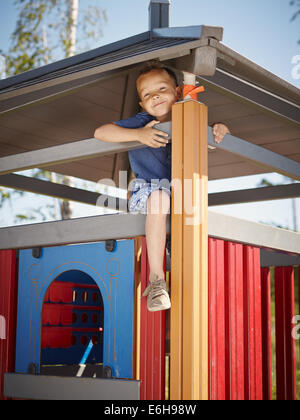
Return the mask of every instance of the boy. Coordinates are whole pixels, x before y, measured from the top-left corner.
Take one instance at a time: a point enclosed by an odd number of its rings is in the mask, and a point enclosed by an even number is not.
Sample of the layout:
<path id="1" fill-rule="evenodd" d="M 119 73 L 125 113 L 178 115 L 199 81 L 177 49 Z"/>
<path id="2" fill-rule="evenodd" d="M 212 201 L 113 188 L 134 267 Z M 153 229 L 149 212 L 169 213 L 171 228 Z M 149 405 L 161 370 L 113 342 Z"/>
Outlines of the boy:
<path id="1" fill-rule="evenodd" d="M 167 134 L 154 128 L 154 125 L 171 120 L 172 105 L 180 99 L 181 89 L 178 85 L 176 76 L 174 72 L 158 63 L 149 63 L 140 73 L 136 85 L 140 100 L 140 105 L 144 111 L 131 118 L 104 125 L 96 129 L 94 135 L 96 139 L 108 142 L 119 142 L 138 141 L 149 147 L 137 150 L 129 151 L 129 157 L 131 168 L 136 177 L 129 202 L 129 211 L 147 214 L 145 227 L 148 257 L 150 269 L 149 284 L 142 296 L 147 296 L 147 308 L 151 312 L 169 309 L 171 305 L 165 282 L 163 266 L 166 241 L 166 218 L 170 208 L 170 188 L 159 181 L 168 180 L 171 184 L 171 145 L 165 138 Z M 230 132 L 224 124 L 214 124 L 213 131 L 217 143 L 221 142 L 225 134 Z"/>

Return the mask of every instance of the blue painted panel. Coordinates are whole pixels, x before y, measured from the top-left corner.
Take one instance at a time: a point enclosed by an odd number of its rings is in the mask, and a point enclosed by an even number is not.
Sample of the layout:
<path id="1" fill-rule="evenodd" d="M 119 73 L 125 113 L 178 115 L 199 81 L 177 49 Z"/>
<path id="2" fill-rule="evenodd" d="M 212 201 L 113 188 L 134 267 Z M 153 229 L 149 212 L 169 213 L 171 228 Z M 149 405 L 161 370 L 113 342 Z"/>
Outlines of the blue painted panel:
<path id="1" fill-rule="evenodd" d="M 105 243 L 98 243 L 47 248 L 42 249 L 41 259 L 33 259 L 31 250 L 20 251 L 19 268 L 17 338 L 16 357 L 16 372 L 26 373 L 30 363 L 35 363 L 39 369 L 41 346 L 41 322 L 42 308 L 45 295 L 52 282 L 56 280 L 73 282 L 70 270 L 79 270 L 77 282 L 82 284 L 89 275 L 98 286 L 102 295 L 104 310 L 104 327 L 103 364 L 112 368 L 114 377 L 132 378 L 133 370 L 133 312 L 134 290 L 134 240 L 117 241 L 115 249 L 111 254 L 105 250 Z"/>
<path id="2" fill-rule="evenodd" d="M 59 360 L 59 364 L 74 365 L 89 363 L 90 364 L 96 363 L 100 363 L 103 359 L 103 343 L 101 333 L 97 334 L 93 333 L 92 335 L 93 337 L 97 336 L 97 344 L 90 345 L 91 339 L 86 345 L 82 344 L 81 339 L 82 336 L 87 336 L 87 333 L 74 331 L 72 335 L 76 338 L 76 344 L 71 346 L 70 348 L 43 348 L 41 351 L 41 359 L 44 365 L 57 365 Z M 83 362 L 83 357 L 87 354 L 86 360 L 87 361 Z M 88 352 L 86 348 L 91 347 Z"/>

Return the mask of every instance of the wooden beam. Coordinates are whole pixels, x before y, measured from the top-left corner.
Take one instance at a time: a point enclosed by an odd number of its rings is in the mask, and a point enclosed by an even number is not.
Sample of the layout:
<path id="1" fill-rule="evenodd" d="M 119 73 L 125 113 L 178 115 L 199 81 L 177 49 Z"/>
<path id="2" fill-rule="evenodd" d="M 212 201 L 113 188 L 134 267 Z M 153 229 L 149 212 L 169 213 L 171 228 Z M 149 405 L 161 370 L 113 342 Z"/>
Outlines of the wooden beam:
<path id="1" fill-rule="evenodd" d="M 294 271 L 294 267 L 275 267 L 275 318 L 276 340 L 276 388 L 277 400 L 282 401 L 289 401 L 297 399 L 296 359 L 296 338 L 293 332 L 293 321 L 295 314 L 295 296 Z"/>
<path id="2" fill-rule="evenodd" d="M 171 232 L 172 230 L 171 241 L 171 271 L 172 275 L 171 294 L 171 319 L 170 342 L 170 400 L 178 400 L 182 399 L 182 333 L 183 323 L 182 318 L 183 314 L 182 307 L 182 287 L 183 275 L 182 271 L 183 235 L 182 224 L 183 226 L 183 217 L 182 213 L 183 203 L 183 195 L 178 186 L 178 190 L 173 187 L 172 216 Z M 176 179 L 182 182 L 183 178 L 183 104 L 177 104 L 173 106 L 172 115 L 172 122 L 173 139 L 172 150 L 172 180 Z"/>
<path id="3" fill-rule="evenodd" d="M 172 164 L 173 170 L 172 179 L 177 181 L 173 187 L 172 224 L 172 280 L 171 337 L 171 381 L 170 385 L 171 399 L 179 399 L 208 400 L 208 394 L 208 161 L 207 142 L 208 120 L 206 106 L 194 101 L 189 101 L 173 105 L 173 149 Z M 181 204 L 182 212 L 178 211 Z"/>
<path id="4" fill-rule="evenodd" d="M 216 206 L 232 204 L 237 204 L 255 202 L 261 202 L 265 201 L 276 200 L 291 199 L 300 197 L 300 183 L 293 183 L 295 184 L 279 185 L 267 187 L 263 187 L 248 189 L 215 193 L 209 194 L 209 206 Z M 0 181 L 1 183 L 1 176 Z"/>
<path id="5" fill-rule="evenodd" d="M 100 203 L 99 199 L 103 194 L 71 187 L 64 185 L 16 174 L 0 175 L 0 186 L 47 196 L 62 199 L 67 199 L 71 201 L 117 210 L 125 210 L 127 207 L 127 200 L 112 197 L 105 195 L 107 199 L 106 205 L 103 199 Z M 279 200 L 296 198 L 300 197 L 300 183 L 292 184 L 250 189 L 212 193 L 208 195 L 208 206 L 215 206 L 246 203 L 253 202 L 261 202 L 271 200 Z M 119 169 L 122 166 L 120 160 L 117 164 Z M 117 177 L 119 175 L 116 170 L 116 175 L 115 182 L 118 182 Z M 103 206 L 99 205 L 104 202 Z"/>
<path id="6" fill-rule="evenodd" d="M 140 386 L 139 381 L 132 380 L 118 379 L 83 378 L 73 377 L 64 377 L 40 375 L 22 374 L 6 373 L 4 376 L 4 393 L 5 397 L 14 398 L 36 400 L 67 400 L 72 401 L 87 400 L 93 400 L 97 401 L 102 400 L 108 401 L 113 400 L 140 400 Z"/>
<path id="7" fill-rule="evenodd" d="M 210 145 L 215 147 L 219 150 L 231 153 L 253 163 L 261 168 L 263 168 L 271 172 L 276 172 L 296 180 L 300 180 L 300 163 L 294 160 L 265 148 L 231 135 L 226 135 L 221 143 L 217 144 L 215 143 L 212 128 L 208 128 L 208 142 Z"/>
<path id="8" fill-rule="evenodd" d="M 112 155 L 110 154 L 125 152 L 129 150 L 145 147 L 140 143 L 136 142 L 109 143 L 93 139 L 88 139 L 79 141 L 27 152 L 0 158 L 0 175 L 3 175 L 11 173 L 34 168 L 41 168 L 97 157 Z"/>
<path id="9" fill-rule="evenodd" d="M 80 243 L 85 243 L 110 239 L 126 239 L 145 235 L 145 215 L 123 214 L 113 214 L 88 217 L 62 221 L 48 222 L 0 228 L 0 250 L 13 249 L 22 249 Z M 221 214 L 209 211 L 209 235 L 212 237 L 269 249 L 287 252 L 300 255 L 300 233 L 290 231 Z M 167 233 L 171 232 L 169 216 L 167 222 Z"/>

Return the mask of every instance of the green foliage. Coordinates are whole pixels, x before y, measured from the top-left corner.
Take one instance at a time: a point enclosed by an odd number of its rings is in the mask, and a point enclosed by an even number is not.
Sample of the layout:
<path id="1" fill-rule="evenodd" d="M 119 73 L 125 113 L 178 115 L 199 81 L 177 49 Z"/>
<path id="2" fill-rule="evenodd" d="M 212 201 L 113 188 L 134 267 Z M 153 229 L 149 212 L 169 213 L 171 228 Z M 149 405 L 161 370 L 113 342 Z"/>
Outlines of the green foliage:
<path id="1" fill-rule="evenodd" d="M 82 12 L 81 23 L 81 41 L 79 42 L 77 47 L 80 52 L 86 51 L 90 48 L 89 45 L 90 40 L 97 40 L 103 36 L 102 25 L 108 22 L 106 11 L 96 6 L 90 6 Z"/>
<path id="2" fill-rule="evenodd" d="M 12 198 L 15 196 L 22 196 L 24 193 L 21 191 L 17 191 L 11 190 L 1 187 L 0 188 L 0 208 L 2 208 L 5 202 L 8 201 L 11 206 L 12 204 Z"/>
<path id="3" fill-rule="evenodd" d="M 45 16 L 49 15 L 58 4 L 59 0 L 37 0 L 33 1 L 23 0 L 15 0 L 14 4 L 19 10 L 19 14 L 15 29 L 11 37 L 11 46 L 8 52 L 3 54 L 6 59 L 6 69 L 7 75 L 15 75 L 33 68 L 38 67 L 44 64 L 46 55 L 50 56 L 50 51 L 44 43 L 43 30 L 45 25 L 44 20 Z"/>
<path id="4" fill-rule="evenodd" d="M 299 15 L 300 17 L 300 0 L 291 0 L 290 3 L 291 6 L 294 6 L 298 8 L 298 9 L 294 14 L 291 19 L 291 21 L 295 20 Z"/>
<path id="5" fill-rule="evenodd" d="M 269 186 L 267 187 L 272 186 L 274 185 L 274 184 L 265 178 L 263 178 L 258 185 L 260 187 Z"/>
<path id="6" fill-rule="evenodd" d="M 16 213 L 14 222 L 16 223 L 26 221 L 35 220 L 38 216 L 41 221 L 45 222 L 49 216 L 53 218 L 54 214 L 53 212 L 54 208 L 54 205 L 47 205 L 45 206 L 41 206 L 37 208 L 33 208 L 29 210 L 24 214 L 17 214 Z M 49 213 L 50 210 L 50 215 Z"/>
<path id="7" fill-rule="evenodd" d="M 15 29 L 11 36 L 11 43 L 8 51 L 0 51 L 0 54 L 5 57 L 6 67 L 6 75 L 11 76 L 19 74 L 63 58 L 70 56 L 71 41 L 70 40 L 70 32 L 75 23 L 70 17 L 69 10 L 72 0 L 14 0 L 14 5 L 19 11 Z M 79 9 L 79 15 L 78 22 L 76 26 L 77 38 L 76 48 L 78 53 L 91 48 L 90 41 L 97 40 L 102 36 L 102 25 L 107 22 L 107 16 L 105 10 L 99 7 L 90 6 L 86 9 Z M 25 193 L 0 188 L 0 209 L 7 201 L 12 208 L 12 197 Z M 18 214 L 15 221 L 26 220 L 32 220 L 38 215 L 44 219 L 45 217 L 41 209 L 30 210 L 30 214 Z M 51 180 L 50 172 L 44 171 L 33 172 L 33 176 L 36 177 Z"/>
<path id="8" fill-rule="evenodd" d="M 49 204 L 36 208 L 30 208 L 25 210 L 21 213 L 14 214 L 14 223 L 26 221 L 34 220 L 38 217 L 41 221 L 45 221 L 50 218 L 55 219 L 55 204 Z M 12 215 L 14 212 L 14 208 L 15 200 L 22 197 L 27 193 L 24 192 L 6 188 L 0 187 L 0 209 L 7 203 L 11 209 Z M 38 169 L 33 171 L 32 172 L 32 177 L 47 180 L 51 180 L 51 173 L 48 171 Z"/>
<path id="9" fill-rule="evenodd" d="M 300 0 L 291 0 L 290 3 L 290 5 L 297 8 L 296 12 L 294 12 L 293 17 L 292 15 L 291 21 L 293 21 L 297 19 L 299 16 L 300 18 Z M 300 44 L 300 40 L 298 40 L 298 44 Z"/>
<path id="10" fill-rule="evenodd" d="M 70 29 L 74 23 L 69 17 L 68 12 L 68 8 L 71 0 L 14 0 L 14 3 L 19 12 L 18 18 L 15 29 L 11 37 L 11 44 L 8 51 L 0 51 L 6 60 L 6 72 L 7 76 L 13 76 L 63 58 L 68 57 L 71 46 L 70 41 Z M 102 35 L 102 27 L 107 21 L 106 11 L 99 7 L 90 6 L 86 9 L 79 9 L 79 18 L 76 27 L 78 41 L 76 46 L 77 50 L 81 52 L 90 48 L 90 42 L 99 39 Z"/>

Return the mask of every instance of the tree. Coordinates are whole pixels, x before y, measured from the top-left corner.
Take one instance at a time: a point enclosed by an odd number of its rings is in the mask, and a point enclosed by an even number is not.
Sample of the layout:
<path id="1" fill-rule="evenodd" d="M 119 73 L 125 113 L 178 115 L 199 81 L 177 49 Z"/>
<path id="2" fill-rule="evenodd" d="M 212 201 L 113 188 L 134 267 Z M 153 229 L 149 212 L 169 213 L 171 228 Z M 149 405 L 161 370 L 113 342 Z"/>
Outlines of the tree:
<path id="1" fill-rule="evenodd" d="M 291 0 L 290 3 L 290 5 L 297 8 L 296 12 L 293 15 L 291 19 L 291 21 L 293 21 L 297 19 L 299 16 L 300 18 L 300 0 Z M 298 40 L 298 44 L 300 44 L 300 40 Z"/>
<path id="2" fill-rule="evenodd" d="M 14 3 L 19 11 L 18 19 L 16 23 L 16 27 L 11 37 L 11 45 L 8 51 L 1 52 L 6 59 L 6 72 L 9 77 L 60 59 L 72 56 L 76 51 L 81 52 L 90 48 L 90 41 L 99 39 L 102 35 L 102 26 L 107 20 L 106 11 L 99 7 L 91 6 L 85 9 L 79 7 L 79 0 L 15 0 Z"/>
<path id="3" fill-rule="evenodd" d="M 6 72 L 7 76 L 15 75 L 44 65 L 62 58 L 72 57 L 76 51 L 80 52 L 90 48 L 89 42 L 102 36 L 102 26 L 107 20 L 106 11 L 100 7 L 90 6 L 86 9 L 79 9 L 79 0 L 15 0 L 14 4 L 19 10 L 18 18 L 15 29 L 11 37 L 11 46 L 7 52 L 0 51 L 6 61 Z M 44 171 L 40 171 L 33 176 L 44 176 L 53 181 L 59 181 L 67 185 L 72 185 L 71 179 L 65 176 L 57 178 L 55 174 L 48 174 Z M 63 199 L 60 203 L 61 215 L 62 219 L 70 218 L 72 214 L 71 203 Z M 9 193 L 4 189 L 0 189 L 0 208 L 13 192 Z M 80 34 L 80 43 L 76 40 Z M 19 219 L 23 219 L 23 215 L 19 215 Z"/>

